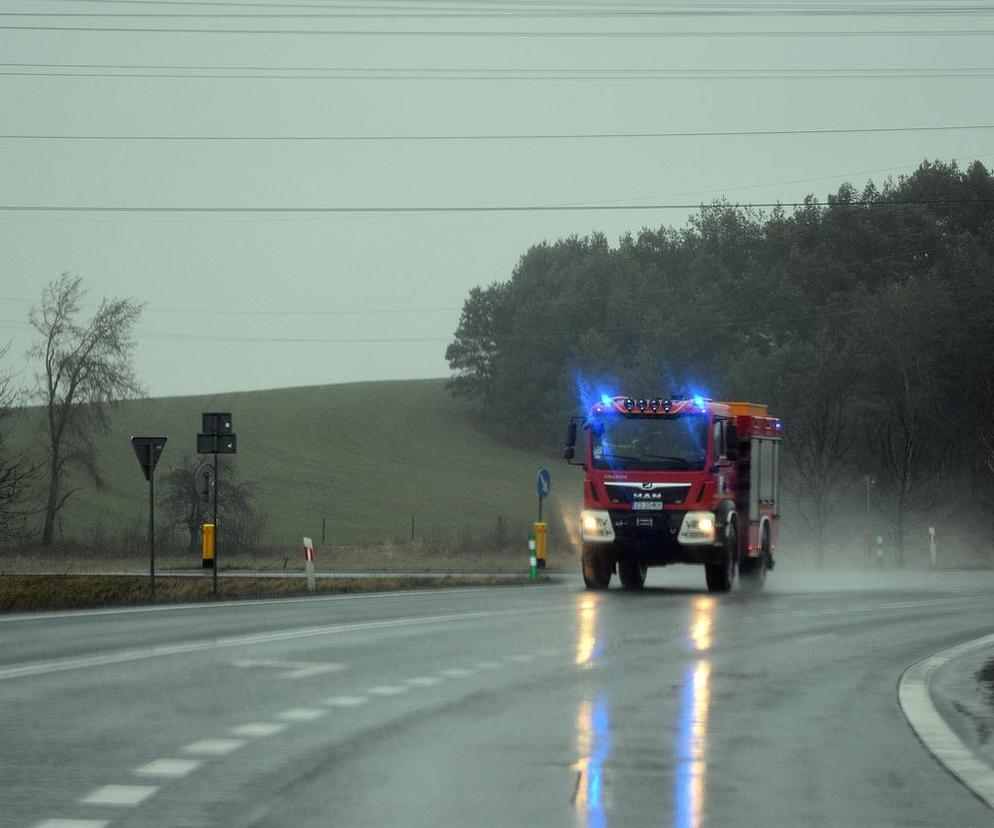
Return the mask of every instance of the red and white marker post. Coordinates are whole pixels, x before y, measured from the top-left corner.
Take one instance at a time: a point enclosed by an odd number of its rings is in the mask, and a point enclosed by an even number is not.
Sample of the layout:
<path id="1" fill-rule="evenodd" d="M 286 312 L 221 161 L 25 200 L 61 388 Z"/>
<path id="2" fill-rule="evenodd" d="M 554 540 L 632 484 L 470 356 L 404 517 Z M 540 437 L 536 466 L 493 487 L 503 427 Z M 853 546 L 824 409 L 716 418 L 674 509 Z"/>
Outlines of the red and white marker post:
<path id="1" fill-rule="evenodd" d="M 315 574 L 315 559 L 313 543 L 311 538 L 303 537 L 304 554 L 307 580 L 307 588 L 309 592 L 314 592 L 316 587 Z"/>

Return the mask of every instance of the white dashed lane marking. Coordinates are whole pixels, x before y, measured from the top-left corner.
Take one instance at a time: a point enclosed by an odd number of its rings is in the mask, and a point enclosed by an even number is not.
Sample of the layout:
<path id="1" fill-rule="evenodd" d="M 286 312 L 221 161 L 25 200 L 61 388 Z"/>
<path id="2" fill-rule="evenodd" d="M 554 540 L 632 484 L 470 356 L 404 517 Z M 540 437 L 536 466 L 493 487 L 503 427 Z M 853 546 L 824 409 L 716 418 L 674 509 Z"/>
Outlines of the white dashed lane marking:
<path id="1" fill-rule="evenodd" d="M 159 786 L 131 785 L 121 785 L 113 784 L 99 788 L 80 800 L 83 804 L 117 806 L 124 807 L 137 805 L 151 797 L 159 790 Z"/>
<path id="2" fill-rule="evenodd" d="M 522 663 L 533 661 L 535 659 L 535 655 L 529 654 L 520 654 L 516 655 L 508 656 L 508 659 L 515 662 Z"/>
<path id="3" fill-rule="evenodd" d="M 346 669 L 346 665 L 339 663 L 300 662 L 276 660 L 244 659 L 238 659 L 231 662 L 233 666 L 245 669 L 265 668 L 278 670 L 281 678 L 293 680 L 312 677 Z"/>
<path id="4" fill-rule="evenodd" d="M 187 775 L 202 765 L 202 760 L 184 759 L 158 759 L 134 770 L 135 775 L 174 778 L 180 778 Z"/>
<path id="5" fill-rule="evenodd" d="M 232 735 L 242 737 L 263 737 L 272 735 L 286 730 L 287 725 L 282 723 L 264 722 L 259 722 L 255 723 L 249 723 L 232 728 L 230 732 Z"/>
<path id="6" fill-rule="evenodd" d="M 106 828 L 110 821 L 105 820 L 77 819 L 57 819 L 49 819 L 37 824 L 34 828 Z"/>
<path id="7" fill-rule="evenodd" d="M 490 661 L 481 661 L 476 663 L 475 667 L 479 669 L 483 669 L 488 670 L 498 669 L 502 665 L 498 662 Z"/>
<path id="8" fill-rule="evenodd" d="M 417 677 L 406 679 L 406 683 L 415 686 L 426 687 L 438 685 L 442 682 L 442 679 L 434 676 L 420 676 L 422 677 Z"/>
<path id="9" fill-rule="evenodd" d="M 315 708 L 294 708 L 282 712 L 277 715 L 280 720 L 291 722 L 310 722 L 327 715 L 327 711 Z"/>
<path id="10" fill-rule="evenodd" d="M 473 675 L 474 671 L 469 669 L 461 668 L 452 668 L 440 671 L 440 675 L 456 678 L 464 678 Z"/>
<path id="11" fill-rule="evenodd" d="M 375 695 L 382 696 L 393 696 L 402 694 L 407 692 L 408 688 L 403 686 L 391 685 L 382 685 L 369 688 L 368 692 Z"/>
<path id="12" fill-rule="evenodd" d="M 185 753 L 189 753 L 197 755 L 205 755 L 216 756 L 225 755 L 234 751 L 244 746 L 245 742 L 243 739 L 207 739 L 190 744 L 183 749 Z"/>
<path id="13" fill-rule="evenodd" d="M 362 705 L 370 700 L 364 696 L 335 696 L 323 700 L 322 704 L 333 707 L 354 707 Z"/>

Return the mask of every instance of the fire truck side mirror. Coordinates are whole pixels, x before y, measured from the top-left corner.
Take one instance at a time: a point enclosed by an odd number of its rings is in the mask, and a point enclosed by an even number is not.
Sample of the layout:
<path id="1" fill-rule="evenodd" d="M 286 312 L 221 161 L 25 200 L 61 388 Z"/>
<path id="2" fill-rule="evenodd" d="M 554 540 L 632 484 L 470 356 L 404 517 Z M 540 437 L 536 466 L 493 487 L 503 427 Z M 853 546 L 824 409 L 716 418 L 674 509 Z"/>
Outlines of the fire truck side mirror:
<path id="1" fill-rule="evenodd" d="M 728 422 L 726 425 L 726 441 L 728 449 L 728 453 L 727 456 L 729 460 L 733 460 L 737 458 L 731 456 L 733 451 L 737 451 L 739 441 L 736 424 L 732 422 Z"/>
<path id="2" fill-rule="evenodd" d="M 565 444 L 567 449 L 571 449 L 575 446 L 577 433 L 577 426 L 575 422 L 570 422 L 567 429 L 566 443 Z"/>
<path id="3" fill-rule="evenodd" d="M 575 450 L 574 446 L 566 446 L 563 450 L 563 458 L 568 461 L 572 461 L 575 456 Z"/>

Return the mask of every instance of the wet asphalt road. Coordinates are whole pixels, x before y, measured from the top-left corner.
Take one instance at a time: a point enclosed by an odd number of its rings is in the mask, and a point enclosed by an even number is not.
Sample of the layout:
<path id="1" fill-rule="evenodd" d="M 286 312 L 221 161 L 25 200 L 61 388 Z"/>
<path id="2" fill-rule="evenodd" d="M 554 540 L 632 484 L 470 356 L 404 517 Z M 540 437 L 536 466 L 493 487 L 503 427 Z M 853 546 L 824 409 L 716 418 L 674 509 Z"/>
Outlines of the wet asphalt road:
<path id="1" fill-rule="evenodd" d="M 828 575 L 776 571 L 762 595 L 708 596 L 698 568 L 650 570 L 649 588 L 641 593 L 589 593 L 572 577 L 552 586 L 460 590 L 248 604 L 0 619 L 0 824 L 23 827 L 74 819 L 83 828 L 100 826 L 695 825 L 990 825 L 994 814 L 962 788 L 920 745 L 897 706 L 896 684 L 905 667 L 936 650 L 994 630 L 994 575 L 983 573 Z"/>

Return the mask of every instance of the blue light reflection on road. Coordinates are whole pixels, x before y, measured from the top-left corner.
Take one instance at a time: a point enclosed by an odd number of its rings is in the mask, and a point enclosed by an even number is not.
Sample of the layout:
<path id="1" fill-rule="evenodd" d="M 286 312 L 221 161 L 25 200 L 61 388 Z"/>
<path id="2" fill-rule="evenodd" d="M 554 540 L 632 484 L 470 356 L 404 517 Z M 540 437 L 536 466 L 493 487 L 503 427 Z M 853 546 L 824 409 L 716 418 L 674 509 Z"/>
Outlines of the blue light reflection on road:
<path id="1" fill-rule="evenodd" d="M 571 767 L 578 774 L 575 802 L 579 824 L 592 828 L 602 828 L 607 825 L 604 804 L 604 762 L 609 758 L 611 747 L 610 725 L 607 701 L 604 696 L 599 696 L 592 702 L 586 699 L 580 706 L 577 719 L 577 751 L 581 758 Z"/>
<path id="2" fill-rule="evenodd" d="M 676 771 L 674 781 L 674 796 L 675 810 L 673 824 L 676 828 L 699 828 L 703 824 L 707 768 L 707 737 L 711 695 L 712 666 L 709 659 L 701 657 L 688 666 L 684 678 L 681 702 L 678 738 L 675 748 Z M 689 641 L 690 649 L 700 654 L 710 650 L 715 602 L 713 598 L 700 598 L 695 601 Z"/>
<path id="3" fill-rule="evenodd" d="M 574 799 L 578 824 L 590 828 L 602 828 L 606 826 L 604 765 L 610 756 L 611 742 L 609 709 L 606 694 L 593 692 L 582 700 L 577 711 L 576 728 L 576 754 L 579 759 L 570 767 L 577 775 Z M 596 665 L 601 655 L 601 642 L 597 628 L 599 600 L 593 596 L 585 595 L 577 599 L 577 637 L 575 663 L 580 669 L 590 669 Z"/>

